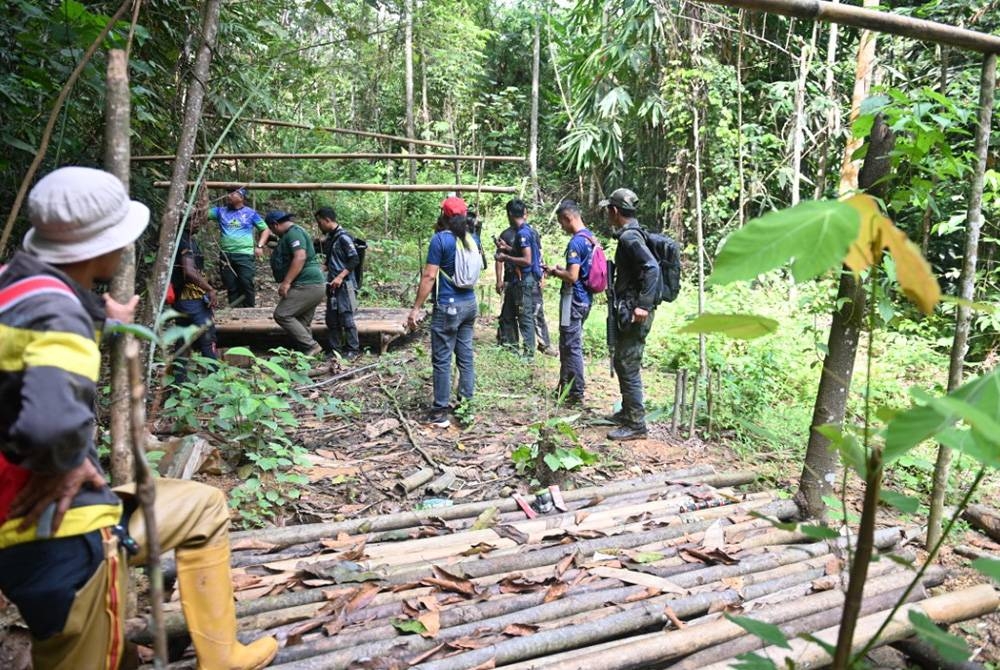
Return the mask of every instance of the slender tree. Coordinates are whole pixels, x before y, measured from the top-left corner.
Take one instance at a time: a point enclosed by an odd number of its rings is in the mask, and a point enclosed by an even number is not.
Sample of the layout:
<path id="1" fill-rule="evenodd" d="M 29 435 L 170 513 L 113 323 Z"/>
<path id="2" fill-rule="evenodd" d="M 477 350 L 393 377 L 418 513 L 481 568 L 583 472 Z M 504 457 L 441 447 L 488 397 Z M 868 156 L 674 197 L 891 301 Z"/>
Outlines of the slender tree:
<path id="1" fill-rule="evenodd" d="M 865 304 L 864 286 L 846 269 L 841 276 L 836 303 L 839 307 L 834 312 L 828 338 L 828 349 L 815 402 L 808 443 L 796 501 L 805 516 L 821 519 L 826 518 L 826 507 L 822 498 L 832 493 L 838 468 L 836 454 L 829 451 L 829 440 L 816 429 L 823 424 L 842 424 L 852 378 Z M 870 31 L 863 31 L 860 38 L 850 119 L 855 119 L 870 89 L 877 35 Z M 870 139 L 872 143 L 865 161 L 876 161 L 888 171 L 888 148 L 892 145 L 891 133 L 882 121 L 874 125 Z M 862 140 L 848 141 L 841 171 L 840 192 L 848 193 L 858 188 L 859 166 L 852 156 Z M 877 4 L 877 0 L 865 0 L 866 6 Z M 874 180 L 862 186 L 872 187 Z M 876 176 L 874 169 L 868 173 Z"/>
<path id="2" fill-rule="evenodd" d="M 405 64 L 406 128 L 407 138 L 415 139 L 414 106 L 414 83 L 413 60 L 413 0 L 406 0 L 404 21 L 405 35 Z M 409 173 L 410 183 L 416 183 L 416 160 L 409 160 Z M 415 154 L 415 145 L 411 142 L 407 147 L 410 154 Z"/>
<path id="3" fill-rule="evenodd" d="M 538 133 L 539 99 L 540 36 L 541 18 L 537 2 L 533 14 L 532 78 L 531 85 L 531 100 L 529 144 L 529 173 L 533 197 L 536 203 L 541 201 L 538 176 Z"/>
<path id="4" fill-rule="evenodd" d="M 115 49 L 108 52 L 106 88 L 106 110 L 104 168 L 117 176 L 129 190 L 130 180 L 130 94 L 126 51 Z M 124 338 L 117 338 L 112 346 L 111 359 L 111 384 L 110 429 L 112 443 L 111 454 L 111 474 L 113 482 L 118 485 L 132 481 L 134 474 L 134 464 L 130 442 L 130 390 Z M 135 245 L 130 243 L 123 251 L 121 263 L 111 283 L 110 292 L 115 301 L 125 302 L 135 294 L 135 276 L 136 268 Z"/>
<path id="5" fill-rule="evenodd" d="M 984 59 L 981 76 L 978 120 L 975 149 L 976 163 L 971 182 L 967 214 L 966 242 L 960 282 L 960 296 L 965 302 L 959 304 L 956 311 L 956 325 L 950 359 L 948 382 L 948 392 L 953 391 L 961 385 L 965 358 L 967 353 L 971 314 L 968 303 L 974 299 L 979 240 L 983 222 L 982 205 L 984 182 L 993 110 L 996 81 L 997 54 L 989 54 Z M 933 486 L 927 533 L 927 547 L 934 547 L 942 534 L 941 522 L 947 486 L 947 479 L 951 458 L 951 450 L 942 444 L 939 448 L 934 471 Z"/>

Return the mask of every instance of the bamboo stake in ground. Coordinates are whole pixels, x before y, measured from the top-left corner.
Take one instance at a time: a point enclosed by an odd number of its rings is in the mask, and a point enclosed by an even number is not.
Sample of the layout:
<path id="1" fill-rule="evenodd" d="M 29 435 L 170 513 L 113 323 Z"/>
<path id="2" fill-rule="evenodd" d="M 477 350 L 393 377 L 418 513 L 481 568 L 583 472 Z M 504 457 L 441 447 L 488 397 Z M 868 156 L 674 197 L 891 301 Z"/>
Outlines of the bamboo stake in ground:
<path id="1" fill-rule="evenodd" d="M 154 636 L 155 665 L 157 669 L 166 667 L 167 659 L 166 633 L 162 613 L 163 591 L 162 569 L 160 563 L 160 547 L 154 511 L 155 495 L 155 485 L 145 455 L 145 389 L 137 342 L 128 335 L 124 335 L 128 338 L 125 349 L 131 387 L 131 439 L 135 468 L 136 496 L 143 513 L 148 556 L 147 563 L 150 585 L 151 626 Z"/>

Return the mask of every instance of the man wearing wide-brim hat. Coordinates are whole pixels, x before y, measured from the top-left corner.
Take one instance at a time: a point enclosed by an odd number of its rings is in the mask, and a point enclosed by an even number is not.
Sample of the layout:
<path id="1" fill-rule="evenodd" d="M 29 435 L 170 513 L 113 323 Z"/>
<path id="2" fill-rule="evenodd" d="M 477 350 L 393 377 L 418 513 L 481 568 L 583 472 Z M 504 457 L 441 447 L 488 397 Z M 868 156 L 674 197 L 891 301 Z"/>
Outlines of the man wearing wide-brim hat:
<path id="1" fill-rule="evenodd" d="M 617 319 L 618 329 L 613 361 L 622 396 L 622 409 L 609 417 L 618 426 L 606 436 L 613 440 L 627 440 L 643 438 L 647 433 L 641 376 L 641 366 L 645 342 L 652 325 L 656 303 L 656 293 L 659 280 L 659 265 L 649 248 L 636 216 L 639 203 L 638 196 L 627 188 L 618 188 L 606 199 L 599 202 L 599 207 L 605 209 L 607 219 L 618 242 L 615 255 L 614 304 L 608 306 Z"/>
<path id="2" fill-rule="evenodd" d="M 0 591 L 17 606 L 33 636 L 32 658 L 35 669 L 119 668 L 124 650 L 123 607 L 127 585 L 126 561 L 144 562 L 145 529 L 130 485 L 110 490 L 100 466 L 94 439 L 94 407 L 101 357 L 97 344 L 108 320 L 131 321 L 138 297 L 124 304 L 91 293 L 94 285 L 112 279 L 124 247 L 139 238 L 149 221 L 147 206 L 130 200 L 121 180 L 108 173 L 90 168 L 65 167 L 42 178 L 28 196 L 28 212 L 32 227 L 24 239 L 24 249 L 0 269 L 0 420 Z M 155 511 L 162 550 L 175 549 L 181 602 L 201 668 L 263 668 L 275 657 L 277 642 L 267 637 L 245 647 L 236 640 L 235 613 L 229 567 L 228 512 L 222 491 L 189 481 L 157 479 Z"/>

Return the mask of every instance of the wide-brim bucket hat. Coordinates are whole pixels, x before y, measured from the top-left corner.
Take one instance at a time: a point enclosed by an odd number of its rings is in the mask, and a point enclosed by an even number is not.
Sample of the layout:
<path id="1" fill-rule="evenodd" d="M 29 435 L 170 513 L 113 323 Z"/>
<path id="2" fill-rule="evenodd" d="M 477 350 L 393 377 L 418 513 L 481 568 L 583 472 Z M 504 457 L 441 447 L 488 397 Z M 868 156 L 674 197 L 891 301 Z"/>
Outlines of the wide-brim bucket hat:
<path id="1" fill-rule="evenodd" d="M 28 196 L 28 214 L 32 227 L 23 240 L 24 249 L 44 262 L 59 265 L 89 260 L 124 247 L 136 240 L 149 224 L 150 212 L 146 205 L 130 199 L 122 181 L 108 172 L 92 168 L 72 166 L 57 169 L 39 180 Z"/>

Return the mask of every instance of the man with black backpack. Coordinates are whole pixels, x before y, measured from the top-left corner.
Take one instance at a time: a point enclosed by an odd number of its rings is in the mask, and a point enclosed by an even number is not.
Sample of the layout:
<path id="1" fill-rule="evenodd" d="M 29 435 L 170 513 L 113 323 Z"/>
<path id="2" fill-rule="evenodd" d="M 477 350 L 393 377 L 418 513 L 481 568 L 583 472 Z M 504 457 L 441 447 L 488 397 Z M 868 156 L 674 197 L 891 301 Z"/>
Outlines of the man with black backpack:
<path id="1" fill-rule="evenodd" d="M 590 231 L 583 226 L 579 205 L 574 200 L 562 200 L 556 211 L 557 219 L 563 231 L 571 236 L 565 251 L 566 266 L 543 267 L 547 275 L 563 280 L 560 294 L 559 341 L 560 373 L 558 392 L 561 396 L 565 394 L 564 403 L 576 405 L 583 404 L 585 388 L 583 352 L 582 347 L 583 326 L 591 309 L 592 297 L 586 281 L 591 271 L 595 248 L 597 243 Z"/>
<path id="2" fill-rule="evenodd" d="M 326 234 L 322 246 L 324 252 L 327 277 L 325 322 L 327 326 L 330 353 L 341 356 L 347 360 L 353 360 L 361 355 L 358 333 L 355 318 L 357 307 L 357 292 L 356 271 L 361 261 L 353 238 L 338 222 L 333 207 L 321 207 L 314 215 L 319 228 Z"/>
<path id="3" fill-rule="evenodd" d="M 614 440 L 626 440 L 642 438 L 647 434 L 642 382 L 640 373 L 645 340 L 651 328 L 661 283 L 659 262 L 647 244 L 646 235 L 636 219 L 638 196 L 630 190 L 621 187 L 598 205 L 606 210 L 607 219 L 619 244 L 615 253 L 614 304 L 609 306 L 617 320 L 617 339 L 613 356 L 614 369 L 617 374 L 622 395 L 622 408 L 610 418 L 619 426 L 608 433 L 607 438 Z"/>

